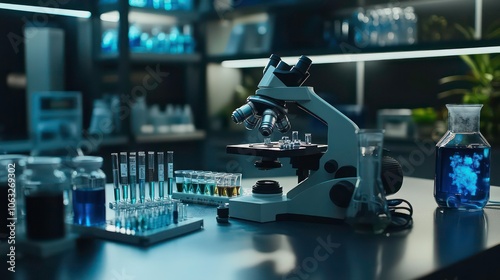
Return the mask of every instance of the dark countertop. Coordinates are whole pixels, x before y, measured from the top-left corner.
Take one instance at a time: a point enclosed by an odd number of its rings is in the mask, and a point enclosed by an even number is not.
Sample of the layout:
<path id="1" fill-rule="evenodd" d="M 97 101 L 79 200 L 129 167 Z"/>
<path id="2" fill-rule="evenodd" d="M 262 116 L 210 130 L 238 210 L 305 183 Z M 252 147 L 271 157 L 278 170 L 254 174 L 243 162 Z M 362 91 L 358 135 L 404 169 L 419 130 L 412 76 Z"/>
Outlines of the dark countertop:
<path id="1" fill-rule="evenodd" d="M 167 279 L 267 279 L 413 279 L 431 275 L 435 279 L 464 279 L 464 272 L 484 279 L 485 273 L 500 273 L 497 262 L 500 250 L 500 208 L 488 207 L 484 211 L 443 213 L 437 208 L 433 198 L 433 182 L 429 180 L 406 177 L 401 190 L 394 197 L 408 199 L 414 207 L 414 227 L 409 231 L 383 235 L 372 235 L 354 234 L 346 224 L 339 225 L 284 221 L 263 224 L 231 219 L 229 225 L 220 225 L 215 222 L 216 208 L 207 206 L 189 205 L 189 212 L 192 216 L 204 218 L 204 229 L 145 248 L 103 240 L 83 239 L 78 241 L 76 249 L 43 260 L 18 254 L 16 262 L 16 279 Z M 286 189 L 295 184 L 295 177 L 276 178 Z M 491 200 L 500 200 L 500 188 L 491 187 Z M 256 179 L 245 179 L 243 187 L 250 187 Z M 0 279 L 10 279 L 4 277 L 6 270 L 2 269 Z M 2 252 L 0 259 L 3 263 L 6 255 Z"/>

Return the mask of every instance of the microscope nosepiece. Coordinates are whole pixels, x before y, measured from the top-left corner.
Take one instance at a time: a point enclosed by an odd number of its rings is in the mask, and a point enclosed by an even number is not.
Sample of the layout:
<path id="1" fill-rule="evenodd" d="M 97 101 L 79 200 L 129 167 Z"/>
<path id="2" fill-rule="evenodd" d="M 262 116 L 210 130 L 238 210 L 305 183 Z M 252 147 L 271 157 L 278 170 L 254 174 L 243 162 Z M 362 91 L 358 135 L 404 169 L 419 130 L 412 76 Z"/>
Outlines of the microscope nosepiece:
<path id="1" fill-rule="evenodd" d="M 277 115 L 274 110 L 270 109 L 266 109 L 262 115 L 262 121 L 259 130 L 262 135 L 266 137 L 270 136 L 272 133 L 277 119 Z"/>
<path id="2" fill-rule="evenodd" d="M 238 124 L 243 122 L 244 120 L 253 115 L 254 115 L 254 110 L 253 105 L 251 102 L 247 102 L 249 103 L 245 104 L 233 112 L 231 117 L 233 121 L 234 122 Z"/>

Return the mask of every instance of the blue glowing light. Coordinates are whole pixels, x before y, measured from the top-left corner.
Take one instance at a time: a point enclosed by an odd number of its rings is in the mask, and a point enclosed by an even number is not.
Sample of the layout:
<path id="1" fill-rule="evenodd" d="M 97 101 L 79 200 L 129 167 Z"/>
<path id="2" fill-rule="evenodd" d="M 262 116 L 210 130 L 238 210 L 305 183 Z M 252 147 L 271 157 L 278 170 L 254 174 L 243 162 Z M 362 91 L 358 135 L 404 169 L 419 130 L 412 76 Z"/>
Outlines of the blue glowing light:
<path id="1" fill-rule="evenodd" d="M 457 186 L 458 193 L 466 195 L 466 194 L 475 195 L 477 190 L 477 182 L 480 171 L 479 167 L 480 167 L 483 156 L 476 153 L 474 153 L 472 157 L 468 155 L 464 155 L 462 158 L 458 153 L 450 157 L 450 166 L 452 167 L 453 173 L 449 173 L 449 177 L 452 178 L 452 185 Z"/>

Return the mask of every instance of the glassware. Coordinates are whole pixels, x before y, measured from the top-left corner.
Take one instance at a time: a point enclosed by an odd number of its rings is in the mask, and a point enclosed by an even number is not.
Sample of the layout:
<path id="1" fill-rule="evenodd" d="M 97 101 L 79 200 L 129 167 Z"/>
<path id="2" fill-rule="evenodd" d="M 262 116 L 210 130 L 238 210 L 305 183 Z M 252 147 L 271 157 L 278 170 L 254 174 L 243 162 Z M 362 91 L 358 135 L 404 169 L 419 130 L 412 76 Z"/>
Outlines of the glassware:
<path id="1" fill-rule="evenodd" d="M 481 209 L 485 206 L 489 199 L 490 185 L 490 145 L 480 132 L 480 113 L 482 106 L 481 104 L 464 105 L 454 105 L 448 104 L 448 130 L 436 145 L 436 169 L 434 189 L 434 196 L 437 203 L 440 207 L 466 210 Z"/>
<path id="2" fill-rule="evenodd" d="M 24 179 L 24 192 L 26 211 L 26 233 L 28 238 L 40 240 L 53 239 L 61 238 L 65 236 L 65 214 L 63 198 L 63 191 L 67 189 L 68 182 L 65 175 L 61 170 L 61 159 L 52 157 L 31 157 L 26 160 L 26 169 L 23 175 Z"/>
<path id="3" fill-rule="evenodd" d="M 90 226 L 104 224 L 106 220 L 105 192 L 106 176 L 102 170 L 100 169 L 103 163 L 103 159 L 100 157 L 80 156 L 73 159 L 73 163 L 76 169 L 72 175 L 73 201 L 73 222 L 79 225 Z"/>
<path id="4" fill-rule="evenodd" d="M 346 213 L 346 222 L 352 226 L 356 232 L 371 233 L 382 233 L 389 224 L 391 220 L 391 216 L 388 207 L 380 176 L 383 141 L 384 134 L 382 130 L 359 130 L 357 134 L 359 150 L 358 151 L 358 178 L 353 195 Z"/>

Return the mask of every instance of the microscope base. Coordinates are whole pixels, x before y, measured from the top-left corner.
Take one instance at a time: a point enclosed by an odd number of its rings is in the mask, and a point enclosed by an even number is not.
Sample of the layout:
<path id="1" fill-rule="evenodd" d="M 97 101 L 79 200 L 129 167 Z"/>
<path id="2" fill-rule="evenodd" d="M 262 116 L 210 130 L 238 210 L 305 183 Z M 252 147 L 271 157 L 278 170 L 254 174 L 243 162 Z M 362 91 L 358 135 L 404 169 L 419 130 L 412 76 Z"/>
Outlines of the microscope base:
<path id="1" fill-rule="evenodd" d="M 259 222 L 263 223 L 276 221 L 276 216 L 279 214 L 283 214 L 287 212 L 287 204 L 288 198 L 284 195 L 278 195 L 280 196 L 265 197 L 245 196 L 232 199 L 229 200 L 229 214 L 231 218 L 241 219 Z"/>

